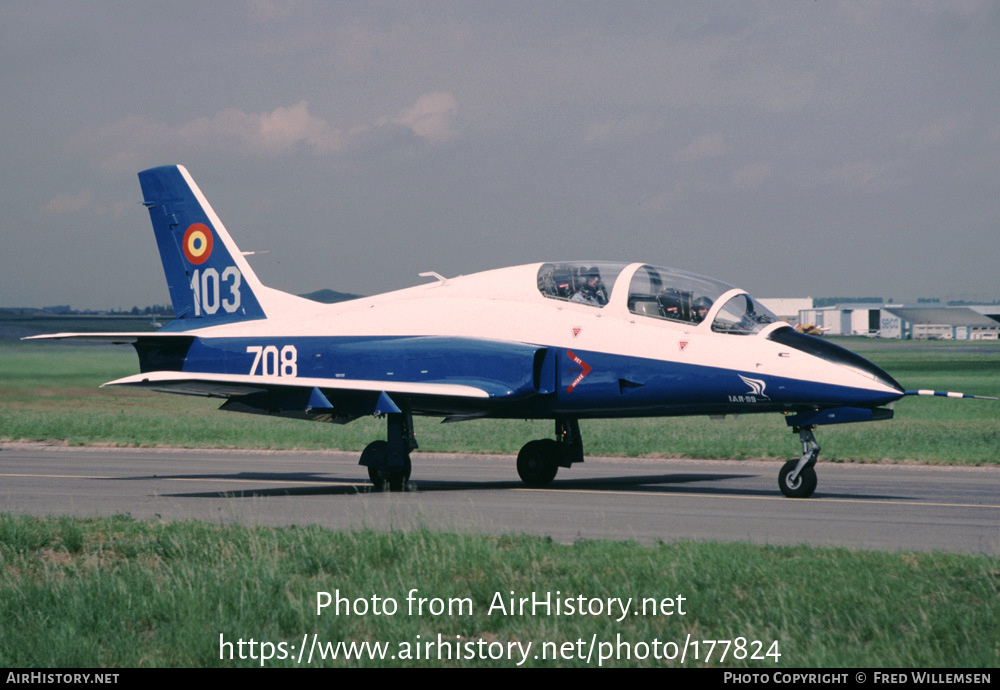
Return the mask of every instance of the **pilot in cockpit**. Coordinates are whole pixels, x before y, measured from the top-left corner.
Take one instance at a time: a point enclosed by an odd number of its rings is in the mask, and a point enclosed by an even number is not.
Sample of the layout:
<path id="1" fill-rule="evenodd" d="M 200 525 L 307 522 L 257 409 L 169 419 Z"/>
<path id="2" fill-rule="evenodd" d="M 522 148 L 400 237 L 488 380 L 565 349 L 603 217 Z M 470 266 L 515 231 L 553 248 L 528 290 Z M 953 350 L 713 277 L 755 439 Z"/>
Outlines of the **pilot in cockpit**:
<path id="1" fill-rule="evenodd" d="M 581 269 L 579 278 L 583 282 L 571 298 L 571 301 L 596 306 L 604 306 L 607 302 L 607 296 L 601 281 L 600 272 L 597 266 Z"/>
<path id="2" fill-rule="evenodd" d="M 694 300 L 693 305 L 692 321 L 695 323 L 701 323 L 705 318 L 713 303 L 712 300 L 704 296 L 702 296 Z"/>

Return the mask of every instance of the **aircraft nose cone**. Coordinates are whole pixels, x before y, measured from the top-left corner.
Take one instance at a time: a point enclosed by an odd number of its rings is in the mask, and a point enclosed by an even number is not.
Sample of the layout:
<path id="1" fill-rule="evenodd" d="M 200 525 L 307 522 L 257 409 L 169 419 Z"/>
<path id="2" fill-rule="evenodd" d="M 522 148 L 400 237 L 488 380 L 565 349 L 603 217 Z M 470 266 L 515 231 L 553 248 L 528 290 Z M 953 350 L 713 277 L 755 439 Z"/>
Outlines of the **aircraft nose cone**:
<path id="1" fill-rule="evenodd" d="M 800 333 L 789 327 L 776 330 L 768 336 L 770 340 L 804 352 L 835 364 L 849 368 L 869 378 L 896 393 L 901 397 L 904 391 L 903 387 L 891 376 L 881 368 L 863 357 L 844 348 L 821 338 Z"/>
<path id="2" fill-rule="evenodd" d="M 904 391 L 903 387 L 890 375 L 878 366 L 867 360 L 855 354 L 859 361 L 853 366 L 863 372 L 868 374 L 876 381 L 896 391 L 901 395 Z"/>

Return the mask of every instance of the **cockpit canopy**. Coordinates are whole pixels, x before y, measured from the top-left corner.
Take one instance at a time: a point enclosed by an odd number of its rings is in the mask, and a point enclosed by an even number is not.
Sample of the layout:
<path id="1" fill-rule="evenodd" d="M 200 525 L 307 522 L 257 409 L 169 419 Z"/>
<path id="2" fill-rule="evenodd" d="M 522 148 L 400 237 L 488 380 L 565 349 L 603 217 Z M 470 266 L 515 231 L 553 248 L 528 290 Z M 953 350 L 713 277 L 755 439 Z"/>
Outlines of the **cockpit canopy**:
<path id="1" fill-rule="evenodd" d="M 737 292 L 720 305 L 716 304 L 720 297 L 735 290 L 731 285 L 709 278 L 670 268 L 642 265 L 635 269 L 629 282 L 626 304 L 629 312 L 645 317 L 681 323 L 699 325 L 711 316 L 711 329 L 715 332 L 737 335 L 751 335 L 780 319 L 744 292 Z M 620 275 L 630 265 L 622 263 L 592 262 L 543 263 L 537 275 L 539 291 L 547 298 L 576 302 L 602 309 L 607 305 Z"/>
<path id="2" fill-rule="evenodd" d="M 582 262 L 544 263 L 538 271 L 538 288 L 543 295 L 550 298 L 581 303 L 603 308 L 607 303 L 618 276 L 627 265 L 623 263 Z"/>

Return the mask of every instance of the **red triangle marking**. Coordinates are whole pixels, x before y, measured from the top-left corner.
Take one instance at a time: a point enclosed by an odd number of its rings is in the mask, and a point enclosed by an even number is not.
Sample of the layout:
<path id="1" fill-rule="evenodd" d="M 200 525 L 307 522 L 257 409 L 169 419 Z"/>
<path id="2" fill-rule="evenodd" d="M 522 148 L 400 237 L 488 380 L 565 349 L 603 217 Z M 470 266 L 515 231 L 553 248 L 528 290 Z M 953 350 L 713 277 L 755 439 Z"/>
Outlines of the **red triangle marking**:
<path id="1" fill-rule="evenodd" d="M 571 393 L 583 380 L 592 370 L 592 367 L 585 362 L 571 351 L 567 350 L 567 354 L 572 361 L 581 367 L 582 371 L 574 380 L 567 389 L 567 393 Z"/>

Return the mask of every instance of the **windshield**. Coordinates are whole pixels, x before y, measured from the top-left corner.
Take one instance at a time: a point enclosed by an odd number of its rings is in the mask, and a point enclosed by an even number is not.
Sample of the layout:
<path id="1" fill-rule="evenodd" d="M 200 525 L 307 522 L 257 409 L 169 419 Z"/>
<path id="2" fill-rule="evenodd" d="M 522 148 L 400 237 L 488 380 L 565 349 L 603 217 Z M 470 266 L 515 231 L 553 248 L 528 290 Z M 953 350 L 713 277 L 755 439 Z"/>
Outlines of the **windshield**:
<path id="1" fill-rule="evenodd" d="M 765 326 L 781 320 L 745 293 L 735 296 L 728 300 L 718 313 L 712 324 L 712 330 L 716 332 L 738 335 L 750 335 L 760 332 Z"/>

